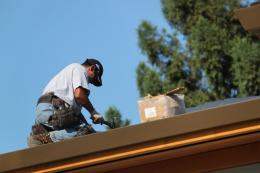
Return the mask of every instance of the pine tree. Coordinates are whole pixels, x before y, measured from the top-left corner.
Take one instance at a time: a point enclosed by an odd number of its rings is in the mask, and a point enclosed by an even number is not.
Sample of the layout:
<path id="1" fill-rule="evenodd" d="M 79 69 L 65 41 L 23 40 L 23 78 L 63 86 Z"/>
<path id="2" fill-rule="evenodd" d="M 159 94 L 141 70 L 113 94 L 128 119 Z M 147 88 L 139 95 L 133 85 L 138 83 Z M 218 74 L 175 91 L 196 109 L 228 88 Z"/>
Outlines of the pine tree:
<path id="1" fill-rule="evenodd" d="M 131 121 L 128 119 L 124 119 L 123 121 L 121 113 L 115 106 L 110 106 L 106 112 L 105 113 L 105 120 L 109 122 L 113 123 L 115 129 L 116 128 L 123 127 L 127 126 L 131 124 Z M 107 127 L 108 131 L 110 128 L 111 127 Z"/>
<path id="2" fill-rule="evenodd" d="M 241 26 L 238 20 L 234 15 L 234 10 L 242 7 L 245 2 L 238 0 L 221 0 L 217 1 L 211 0 L 161 0 L 162 11 L 172 30 L 171 32 L 162 29 L 160 30 L 147 21 L 143 21 L 138 28 L 139 46 L 148 59 L 147 63 L 141 62 L 137 68 L 137 83 L 141 97 L 150 94 L 155 95 L 176 87 L 183 86 L 186 88 L 185 99 L 187 107 L 194 106 L 208 101 L 226 98 L 256 95 L 260 95 L 260 44 L 255 37 L 246 32 Z M 178 36 L 182 36 L 185 40 L 180 40 Z"/>

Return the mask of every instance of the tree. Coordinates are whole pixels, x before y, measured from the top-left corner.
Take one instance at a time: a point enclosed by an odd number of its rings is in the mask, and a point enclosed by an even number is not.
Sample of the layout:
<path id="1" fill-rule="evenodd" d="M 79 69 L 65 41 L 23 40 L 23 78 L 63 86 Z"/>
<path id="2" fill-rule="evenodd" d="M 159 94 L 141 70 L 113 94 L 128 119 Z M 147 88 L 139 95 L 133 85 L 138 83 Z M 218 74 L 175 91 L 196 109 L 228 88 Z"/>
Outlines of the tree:
<path id="1" fill-rule="evenodd" d="M 217 1 L 209 0 L 161 0 L 162 10 L 165 17 L 172 29 L 172 34 L 164 29 L 159 30 L 148 21 L 143 21 L 138 28 L 139 46 L 148 59 L 147 63 L 141 62 L 137 68 L 137 83 L 141 97 L 149 93 L 155 95 L 179 86 L 184 86 L 186 89 L 186 106 L 188 107 L 197 105 L 208 101 L 232 97 L 256 95 L 260 95 L 260 44 L 255 37 L 244 31 L 239 22 L 235 17 L 233 11 L 244 6 L 242 5 L 246 3 L 239 0 L 221 0 Z M 178 39 L 179 36 L 185 37 L 185 41 Z"/>
<path id="2" fill-rule="evenodd" d="M 132 122 L 128 119 L 124 119 L 123 121 L 122 116 L 119 110 L 114 106 L 110 106 L 106 112 L 105 113 L 105 120 L 110 122 L 114 124 L 114 128 L 124 127 L 130 125 L 131 123 Z M 108 126 L 107 129 L 110 129 Z"/>

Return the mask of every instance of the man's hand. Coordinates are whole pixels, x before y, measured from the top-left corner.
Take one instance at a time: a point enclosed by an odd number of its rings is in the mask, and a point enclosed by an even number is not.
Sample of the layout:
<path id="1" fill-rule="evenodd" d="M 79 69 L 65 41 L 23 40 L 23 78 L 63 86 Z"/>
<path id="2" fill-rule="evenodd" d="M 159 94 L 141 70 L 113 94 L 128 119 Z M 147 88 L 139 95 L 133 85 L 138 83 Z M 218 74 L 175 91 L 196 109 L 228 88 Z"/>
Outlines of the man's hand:
<path id="1" fill-rule="evenodd" d="M 102 124 L 104 122 L 104 118 L 98 113 L 95 111 L 91 114 L 91 118 L 94 124 Z"/>

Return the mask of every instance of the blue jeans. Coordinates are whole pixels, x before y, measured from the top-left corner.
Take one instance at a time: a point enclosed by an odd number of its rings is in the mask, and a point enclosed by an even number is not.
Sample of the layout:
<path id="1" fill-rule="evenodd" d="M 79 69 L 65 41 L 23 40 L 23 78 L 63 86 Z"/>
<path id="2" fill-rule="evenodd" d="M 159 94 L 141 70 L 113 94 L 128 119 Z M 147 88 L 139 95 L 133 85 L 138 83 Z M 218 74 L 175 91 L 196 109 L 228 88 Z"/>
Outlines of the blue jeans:
<path id="1" fill-rule="evenodd" d="M 52 104 L 48 103 L 39 103 L 36 108 L 36 123 L 39 124 L 43 124 L 51 128 L 53 128 L 48 122 L 49 119 L 52 114 L 53 116 L 54 110 L 54 108 Z M 50 134 L 50 136 L 53 142 L 56 142 L 61 141 L 66 139 L 70 139 L 74 137 L 77 133 L 77 132 L 76 128 L 69 128 L 67 129 L 57 130 L 49 132 Z M 81 127 L 85 126 L 85 124 L 82 124 L 78 126 Z"/>

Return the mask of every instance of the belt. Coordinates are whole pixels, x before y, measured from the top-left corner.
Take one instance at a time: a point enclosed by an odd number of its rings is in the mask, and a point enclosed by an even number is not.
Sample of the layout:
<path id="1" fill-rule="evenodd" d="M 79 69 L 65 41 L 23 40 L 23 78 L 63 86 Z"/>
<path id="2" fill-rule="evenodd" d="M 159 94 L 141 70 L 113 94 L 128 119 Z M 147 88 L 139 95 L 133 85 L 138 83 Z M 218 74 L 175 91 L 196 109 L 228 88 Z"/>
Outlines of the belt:
<path id="1" fill-rule="evenodd" d="M 40 103 L 52 103 L 52 99 L 58 96 L 53 95 L 55 94 L 53 93 L 48 93 L 43 95 L 38 99 L 37 104 L 38 105 Z"/>
<path id="2" fill-rule="evenodd" d="M 71 106 L 63 100 L 56 96 L 55 96 L 53 92 L 50 93 L 48 93 L 41 96 L 38 100 L 37 105 L 40 103 L 49 103 L 53 105 L 55 109 L 61 109 L 59 108 L 63 107 L 69 108 Z"/>

